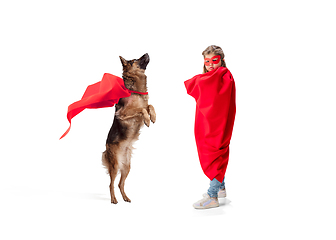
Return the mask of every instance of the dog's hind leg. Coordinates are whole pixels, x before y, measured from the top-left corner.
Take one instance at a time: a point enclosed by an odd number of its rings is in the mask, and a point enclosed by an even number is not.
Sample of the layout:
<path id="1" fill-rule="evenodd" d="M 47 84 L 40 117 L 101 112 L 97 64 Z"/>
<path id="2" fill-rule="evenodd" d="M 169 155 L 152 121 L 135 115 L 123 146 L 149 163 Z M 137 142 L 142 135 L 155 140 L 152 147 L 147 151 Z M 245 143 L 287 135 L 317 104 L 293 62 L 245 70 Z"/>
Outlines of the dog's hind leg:
<path id="1" fill-rule="evenodd" d="M 128 202 L 132 202 L 131 201 L 127 196 L 124 190 L 125 181 L 128 175 L 129 171 L 124 169 L 125 170 L 121 170 L 121 176 L 119 184 L 120 191 L 124 200 L 124 201 Z"/>
<path id="2" fill-rule="evenodd" d="M 118 202 L 115 196 L 114 187 L 114 181 L 117 175 L 118 171 L 119 170 L 115 167 L 111 167 L 111 171 L 110 169 L 109 173 L 111 181 L 109 188 L 110 188 L 111 202 L 111 203 L 115 204 L 119 203 Z"/>
<path id="3" fill-rule="evenodd" d="M 107 150 L 103 153 L 102 158 L 103 165 L 107 168 L 111 180 L 109 188 L 110 188 L 111 202 L 111 203 L 116 204 L 118 203 L 115 197 L 114 188 L 114 181 L 117 175 L 118 171 L 118 164 L 115 158 L 117 156 L 112 155 L 111 151 L 110 153 L 110 148 L 111 147 L 107 146 Z"/>
<path id="4" fill-rule="evenodd" d="M 121 168 L 120 169 L 121 174 L 120 181 L 118 185 L 119 188 L 123 198 L 125 202 L 131 202 L 131 201 L 127 196 L 124 190 L 125 182 L 126 179 L 130 171 L 130 166 L 131 150 L 130 148 L 126 148 L 125 157 L 126 157 L 126 161 L 123 163 Z"/>
<path id="5" fill-rule="evenodd" d="M 130 166 L 124 166 L 123 169 L 120 170 L 121 174 L 120 181 L 118 185 L 119 188 L 121 193 L 124 200 L 124 201 L 128 202 L 132 202 L 131 201 L 127 196 L 124 190 L 125 181 L 130 171 Z"/>

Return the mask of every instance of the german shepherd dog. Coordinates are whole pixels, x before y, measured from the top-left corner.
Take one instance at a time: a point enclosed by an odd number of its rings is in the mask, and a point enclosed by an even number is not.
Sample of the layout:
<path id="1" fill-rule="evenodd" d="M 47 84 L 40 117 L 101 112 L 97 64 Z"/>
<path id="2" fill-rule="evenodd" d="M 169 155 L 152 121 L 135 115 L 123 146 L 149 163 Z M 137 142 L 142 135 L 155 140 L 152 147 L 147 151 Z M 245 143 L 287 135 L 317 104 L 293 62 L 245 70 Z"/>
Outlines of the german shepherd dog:
<path id="1" fill-rule="evenodd" d="M 111 179 L 110 186 L 111 203 L 116 204 L 118 203 L 114 191 L 114 181 L 119 170 L 121 174 L 120 181 L 118 185 L 124 201 L 131 202 L 124 190 L 125 180 L 129 173 L 133 144 L 138 138 L 140 134 L 140 129 L 145 124 L 148 128 L 151 120 L 154 124 L 156 120 L 156 114 L 153 106 L 148 104 L 148 95 L 145 95 L 137 93 L 131 93 L 131 96 L 125 98 L 121 98 L 116 105 L 114 120 L 106 141 L 106 151 L 103 152 L 102 157 L 102 163 L 107 169 Z M 130 90 L 144 93 L 147 92 L 147 78 L 145 74 L 145 70 L 150 59 L 147 53 L 140 58 L 127 61 L 123 57 L 119 56 L 123 67 L 123 78 L 126 88 Z"/>

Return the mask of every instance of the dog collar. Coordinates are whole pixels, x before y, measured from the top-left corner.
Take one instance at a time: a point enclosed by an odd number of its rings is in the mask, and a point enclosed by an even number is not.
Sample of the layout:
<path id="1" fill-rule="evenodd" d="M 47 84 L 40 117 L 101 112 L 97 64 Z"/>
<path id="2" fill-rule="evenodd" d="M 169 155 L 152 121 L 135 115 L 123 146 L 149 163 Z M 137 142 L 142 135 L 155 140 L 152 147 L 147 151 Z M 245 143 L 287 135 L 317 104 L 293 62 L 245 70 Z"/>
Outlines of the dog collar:
<path id="1" fill-rule="evenodd" d="M 143 95 L 148 95 L 148 92 L 141 92 L 130 90 L 129 89 L 127 90 L 131 93 L 135 93 Z"/>

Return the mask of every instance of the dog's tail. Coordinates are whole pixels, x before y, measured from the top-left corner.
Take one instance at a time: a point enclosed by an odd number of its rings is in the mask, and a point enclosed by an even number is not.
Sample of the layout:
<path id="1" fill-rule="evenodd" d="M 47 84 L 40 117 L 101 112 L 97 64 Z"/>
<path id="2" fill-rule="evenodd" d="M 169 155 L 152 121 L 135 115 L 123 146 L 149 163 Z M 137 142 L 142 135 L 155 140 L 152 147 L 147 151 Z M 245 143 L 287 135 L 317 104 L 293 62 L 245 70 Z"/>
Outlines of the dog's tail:
<path id="1" fill-rule="evenodd" d="M 107 172 L 108 174 L 109 172 L 109 163 L 108 156 L 106 155 L 110 154 L 106 151 L 105 150 L 102 154 L 102 165 L 106 168 Z"/>

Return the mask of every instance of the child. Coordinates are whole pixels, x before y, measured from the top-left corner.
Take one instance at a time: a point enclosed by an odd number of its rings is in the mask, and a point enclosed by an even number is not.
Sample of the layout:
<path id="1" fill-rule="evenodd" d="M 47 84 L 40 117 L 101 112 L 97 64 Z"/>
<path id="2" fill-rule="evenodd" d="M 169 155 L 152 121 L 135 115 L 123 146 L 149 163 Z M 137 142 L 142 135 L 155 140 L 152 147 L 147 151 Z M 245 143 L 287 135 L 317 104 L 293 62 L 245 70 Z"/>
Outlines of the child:
<path id="1" fill-rule="evenodd" d="M 231 73 L 226 67 L 224 59 L 224 54 L 221 48 L 215 45 L 211 45 L 203 51 L 204 61 L 203 73 L 195 76 L 184 83 L 188 94 L 195 98 L 196 102 L 195 131 L 195 137 L 200 163 L 203 171 L 210 180 L 210 186 L 206 194 L 203 195 L 204 198 L 193 205 L 195 209 L 205 209 L 219 206 L 218 197 L 226 197 L 226 193 L 224 179 L 229 157 L 229 146 L 233 128 L 236 110 L 235 99 L 235 83 Z"/>

